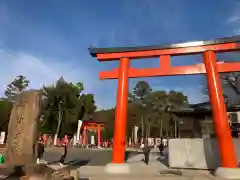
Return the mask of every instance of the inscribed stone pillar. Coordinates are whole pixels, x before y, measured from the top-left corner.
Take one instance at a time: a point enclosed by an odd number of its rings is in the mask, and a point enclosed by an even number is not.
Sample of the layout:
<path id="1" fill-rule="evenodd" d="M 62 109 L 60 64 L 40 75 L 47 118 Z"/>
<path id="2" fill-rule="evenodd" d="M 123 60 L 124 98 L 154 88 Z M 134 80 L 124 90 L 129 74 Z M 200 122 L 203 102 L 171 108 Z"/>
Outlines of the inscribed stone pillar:
<path id="1" fill-rule="evenodd" d="M 38 134 L 38 130 L 39 118 L 41 111 L 41 97 L 40 92 L 34 90 L 23 92 L 16 97 L 11 114 L 9 123 L 7 140 L 6 153 L 6 163 L 9 165 L 25 165 L 31 163 L 31 164 L 36 162 L 36 150 Z"/>

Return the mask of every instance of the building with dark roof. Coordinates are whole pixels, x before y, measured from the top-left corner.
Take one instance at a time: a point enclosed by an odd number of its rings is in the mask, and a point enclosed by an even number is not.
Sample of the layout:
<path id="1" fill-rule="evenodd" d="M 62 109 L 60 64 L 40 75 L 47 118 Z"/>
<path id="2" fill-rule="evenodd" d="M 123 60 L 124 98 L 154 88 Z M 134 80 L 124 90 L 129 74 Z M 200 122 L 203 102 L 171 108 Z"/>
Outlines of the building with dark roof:
<path id="1" fill-rule="evenodd" d="M 85 123 L 94 123 L 99 124 L 97 123 L 101 124 L 105 124 L 106 122 L 106 120 L 105 120 L 100 117 L 99 117 L 97 113 L 95 113 L 91 115 L 85 114 L 82 120 L 84 124 Z"/>
<path id="2" fill-rule="evenodd" d="M 183 108 L 171 108 L 167 111 L 173 113 L 175 117 L 175 121 L 177 122 L 177 128 L 181 137 L 188 137 L 192 138 L 203 137 L 214 137 L 215 135 L 215 130 L 213 122 L 211 104 L 208 102 L 205 102 L 197 104 L 189 105 L 189 107 Z M 227 111 L 229 115 L 229 121 L 233 136 L 237 136 L 239 130 L 240 118 L 240 109 L 240 105 L 233 105 L 227 107 Z"/>

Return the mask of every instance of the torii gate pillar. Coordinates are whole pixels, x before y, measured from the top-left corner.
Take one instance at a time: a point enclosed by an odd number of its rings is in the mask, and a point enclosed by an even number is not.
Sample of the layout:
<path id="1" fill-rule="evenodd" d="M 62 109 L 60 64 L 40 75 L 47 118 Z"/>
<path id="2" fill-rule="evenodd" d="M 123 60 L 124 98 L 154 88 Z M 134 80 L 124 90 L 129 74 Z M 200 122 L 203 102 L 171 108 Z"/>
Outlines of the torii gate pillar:
<path id="1" fill-rule="evenodd" d="M 127 115 L 128 95 L 128 73 L 130 62 L 129 58 L 121 58 L 120 61 L 120 67 L 118 83 L 117 96 L 117 100 L 115 116 L 114 138 L 113 147 L 112 162 L 115 163 L 124 163 L 125 156 L 126 138 L 126 125 Z"/>
<path id="2" fill-rule="evenodd" d="M 230 131 L 228 123 L 227 114 L 223 96 L 222 86 L 220 82 L 219 74 L 217 70 L 216 56 L 215 52 L 211 51 L 206 51 L 208 52 L 204 52 L 204 62 L 206 70 L 207 79 L 209 92 L 209 95 L 212 106 L 213 118 L 215 126 L 215 130 L 218 138 L 218 141 L 220 153 L 222 164 L 223 167 L 236 167 L 237 163 L 236 156 L 230 155 L 228 155 L 233 153 L 231 152 L 235 152 L 234 147 L 232 144 Z"/>
<path id="3" fill-rule="evenodd" d="M 128 74 L 130 63 L 130 62 L 129 58 L 120 58 L 120 64 L 118 80 L 117 99 L 115 114 L 114 136 L 113 142 L 112 163 L 107 165 L 106 167 L 106 171 L 112 173 L 129 173 L 130 171 L 128 164 L 124 164 L 125 160 L 126 137 L 126 126 L 127 116 L 128 94 Z"/>

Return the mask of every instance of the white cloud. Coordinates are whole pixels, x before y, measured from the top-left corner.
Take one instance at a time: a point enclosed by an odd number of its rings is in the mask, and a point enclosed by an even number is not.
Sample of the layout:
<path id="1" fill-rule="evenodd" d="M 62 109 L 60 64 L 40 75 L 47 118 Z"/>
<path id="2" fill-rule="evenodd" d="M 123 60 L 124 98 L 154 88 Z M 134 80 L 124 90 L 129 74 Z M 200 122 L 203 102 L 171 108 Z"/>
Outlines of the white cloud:
<path id="1" fill-rule="evenodd" d="M 227 20 L 227 24 L 234 23 L 240 20 L 240 16 L 236 15 L 233 16 L 232 16 Z"/>
<path id="2" fill-rule="evenodd" d="M 11 51 L 4 49 L 0 49 L 0 59 L 1 63 L 0 70 L 0 85 L 2 85 L 2 88 L 0 88 L 0 95 L 3 95 L 6 84 L 7 85 L 17 76 L 21 74 L 27 77 L 30 81 L 30 88 L 40 88 L 43 84 L 47 85 L 55 83 L 58 78 L 62 76 L 68 81 L 76 82 L 79 81 L 83 82 L 86 88 L 86 91 L 90 91 L 95 88 L 93 86 L 96 84 L 92 81 L 96 79 L 94 79 L 86 68 L 81 68 L 77 67 L 77 69 L 73 64 L 52 59 L 50 60 L 46 58 L 40 58 L 24 52 L 17 52 Z"/>
<path id="3" fill-rule="evenodd" d="M 232 32 L 234 34 L 239 35 L 240 33 L 240 24 L 239 26 L 240 22 L 240 3 L 237 3 L 237 4 L 233 6 L 233 9 L 230 16 L 227 18 L 226 23 L 229 26 L 233 29 Z"/>
<path id="4" fill-rule="evenodd" d="M 203 94 L 202 89 L 203 91 L 203 87 L 201 86 L 195 87 L 189 86 L 185 86 L 187 87 L 177 88 L 175 89 L 184 93 L 184 94 L 188 96 L 189 103 L 194 104 L 195 104 L 206 101 L 208 100 L 208 96 Z"/>
<path id="5" fill-rule="evenodd" d="M 110 108 L 114 106 L 116 102 L 117 80 L 100 81 L 98 78 L 98 73 L 96 70 L 87 68 L 86 66 L 77 66 L 69 60 L 68 62 L 59 60 L 60 59 L 37 57 L 25 52 L 18 52 L 12 51 L 5 49 L 0 49 L 0 60 L 1 64 L 0 69 L 0 97 L 4 95 L 4 91 L 6 86 L 17 76 L 21 74 L 27 77 L 30 82 L 29 88 L 34 89 L 40 88 L 44 85 L 49 85 L 54 84 L 59 77 L 63 76 L 65 80 L 72 82 L 82 82 L 84 85 L 86 93 L 94 93 L 96 103 L 99 108 Z"/>

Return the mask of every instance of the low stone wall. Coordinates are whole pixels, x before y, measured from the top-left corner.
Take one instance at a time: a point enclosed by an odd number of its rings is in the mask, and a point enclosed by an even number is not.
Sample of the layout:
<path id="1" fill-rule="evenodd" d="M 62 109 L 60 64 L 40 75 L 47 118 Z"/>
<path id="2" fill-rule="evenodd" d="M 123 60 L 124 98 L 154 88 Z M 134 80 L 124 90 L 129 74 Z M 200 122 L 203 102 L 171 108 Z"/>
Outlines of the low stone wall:
<path id="1" fill-rule="evenodd" d="M 218 148 L 217 139 L 209 138 L 205 138 L 207 139 L 170 139 L 169 142 L 169 166 L 172 168 L 184 168 L 205 169 L 215 169 L 220 166 L 221 166 L 220 162 L 220 158 Z M 235 150 L 238 160 L 239 162 L 240 158 L 240 139 L 233 139 Z"/>

